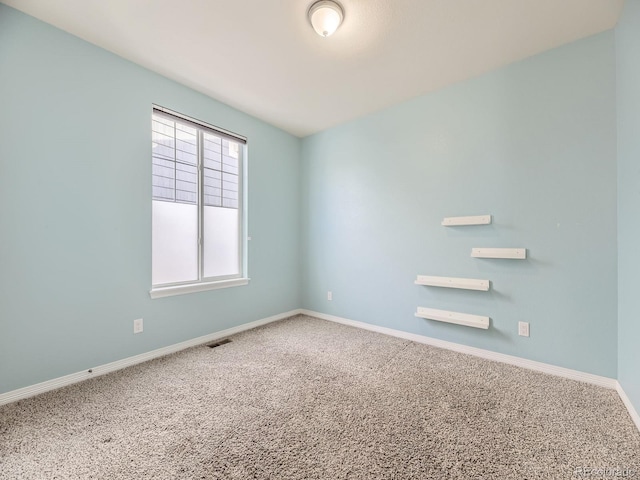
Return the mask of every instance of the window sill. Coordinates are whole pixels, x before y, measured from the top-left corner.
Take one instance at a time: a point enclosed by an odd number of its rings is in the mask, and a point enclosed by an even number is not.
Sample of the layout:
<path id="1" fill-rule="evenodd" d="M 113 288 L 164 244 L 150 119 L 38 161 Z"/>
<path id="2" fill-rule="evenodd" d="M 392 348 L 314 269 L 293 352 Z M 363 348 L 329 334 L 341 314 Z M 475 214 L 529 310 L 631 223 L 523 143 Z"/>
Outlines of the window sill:
<path id="1" fill-rule="evenodd" d="M 187 294 L 217 289 L 246 285 L 249 283 L 250 278 L 237 278 L 233 279 L 201 283 L 172 286 L 154 288 L 149 292 L 152 299 L 170 296 Z"/>

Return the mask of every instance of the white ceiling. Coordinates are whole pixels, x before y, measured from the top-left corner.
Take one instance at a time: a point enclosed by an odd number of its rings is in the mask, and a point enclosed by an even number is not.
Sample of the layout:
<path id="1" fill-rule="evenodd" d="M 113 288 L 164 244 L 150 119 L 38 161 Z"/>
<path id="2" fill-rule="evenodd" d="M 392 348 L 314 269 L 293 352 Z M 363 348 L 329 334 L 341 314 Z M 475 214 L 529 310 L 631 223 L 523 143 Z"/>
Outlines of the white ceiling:
<path id="1" fill-rule="evenodd" d="M 299 136 L 307 135 L 554 47 L 612 28 L 618 18 L 624 0 L 340 0 L 345 12 L 344 23 L 334 35 L 326 39 L 318 36 L 309 25 L 306 14 L 312 0 L 1 0 L 9 5 L 152 70 Z"/>

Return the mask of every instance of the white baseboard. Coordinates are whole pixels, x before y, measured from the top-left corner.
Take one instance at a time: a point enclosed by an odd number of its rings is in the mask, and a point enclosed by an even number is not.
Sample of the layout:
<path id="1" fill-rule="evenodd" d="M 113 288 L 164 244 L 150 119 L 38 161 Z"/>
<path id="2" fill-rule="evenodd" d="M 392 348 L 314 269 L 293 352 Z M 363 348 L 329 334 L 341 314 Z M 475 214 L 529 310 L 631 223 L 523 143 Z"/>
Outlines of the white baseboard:
<path id="1" fill-rule="evenodd" d="M 372 331 L 441 348 L 471 355 L 520 367 L 604 387 L 610 389 L 616 389 L 618 384 L 616 379 L 601 376 L 544 363 L 482 349 L 446 341 L 434 338 L 370 324 L 362 322 L 303 309 L 301 313 L 318 318 L 342 324 Z"/>
<path id="2" fill-rule="evenodd" d="M 26 387 L 0 394 L 0 405 L 6 404 L 69 385 L 94 377 L 102 375 L 189 348 L 195 346 L 210 342 L 273 322 L 299 314 L 303 311 L 298 309 L 220 331 L 168 346 L 92 368 L 91 373 L 87 370 L 67 375 Z"/>
<path id="3" fill-rule="evenodd" d="M 640 432 L 640 415 L 636 410 L 620 384 L 616 381 L 616 389 L 621 399 L 628 411 L 639 432 Z"/>

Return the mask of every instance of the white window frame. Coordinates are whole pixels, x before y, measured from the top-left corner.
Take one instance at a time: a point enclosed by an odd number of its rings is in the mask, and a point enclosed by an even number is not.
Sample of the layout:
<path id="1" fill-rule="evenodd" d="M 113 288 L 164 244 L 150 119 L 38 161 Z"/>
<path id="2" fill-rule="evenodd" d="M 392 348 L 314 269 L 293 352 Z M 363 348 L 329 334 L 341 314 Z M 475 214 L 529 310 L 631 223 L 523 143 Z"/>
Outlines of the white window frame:
<path id="1" fill-rule="evenodd" d="M 198 219 L 198 280 L 152 285 L 150 292 L 151 298 L 155 298 L 199 292 L 216 289 L 247 285 L 249 281 L 247 267 L 247 213 L 246 209 L 247 201 L 247 138 L 243 136 L 206 123 L 157 105 L 153 105 L 152 115 L 157 115 L 187 124 L 197 129 L 198 133 L 198 155 L 197 176 L 198 188 L 197 197 Z M 203 239 L 204 207 L 204 186 L 203 138 L 206 131 L 214 135 L 240 144 L 241 148 L 240 158 L 238 164 L 238 189 L 238 210 L 240 217 L 238 228 L 238 250 L 239 274 L 213 277 L 204 277 L 204 267 L 203 256 L 204 244 Z"/>

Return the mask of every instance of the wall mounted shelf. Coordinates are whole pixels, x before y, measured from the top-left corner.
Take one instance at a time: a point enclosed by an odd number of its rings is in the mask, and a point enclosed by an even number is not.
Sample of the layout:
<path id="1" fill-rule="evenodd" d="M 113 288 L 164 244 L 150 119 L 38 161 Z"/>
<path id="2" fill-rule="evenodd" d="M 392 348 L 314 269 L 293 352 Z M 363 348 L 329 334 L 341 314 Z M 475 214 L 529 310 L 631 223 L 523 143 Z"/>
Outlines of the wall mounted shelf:
<path id="1" fill-rule="evenodd" d="M 446 226 L 463 226 L 480 225 L 484 225 L 491 224 L 492 220 L 491 215 L 482 215 L 480 216 L 473 216 L 451 217 L 447 217 L 442 220 L 441 225 Z"/>
<path id="2" fill-rule="evenodd" d="M 471 257 L 478 258 L 485 258 L 508 259 L 526 259 L 526 253 L 527 253 L 525 248 L 472 248 Z"/>
<path id="3" fill-rule="evenodd" d="M 452 323 L 471 327 L 485 329 L 489 329 L 490 318 L 485 316 L 481 316 L 455 312 L 434 309 L 422 307 L 418 307 L 417 311 L 415 314 L 416 317 L 434 320 L 442 322 Z"/>
<path id="4" fill-rule="evenodd" d="M 445 277 L 418 275 L 415 284 L 420 285 L 460 289 L 484 291 L 488 291 L 490 288 L 490 284 L 489 280 L 460 278 Z"/>

